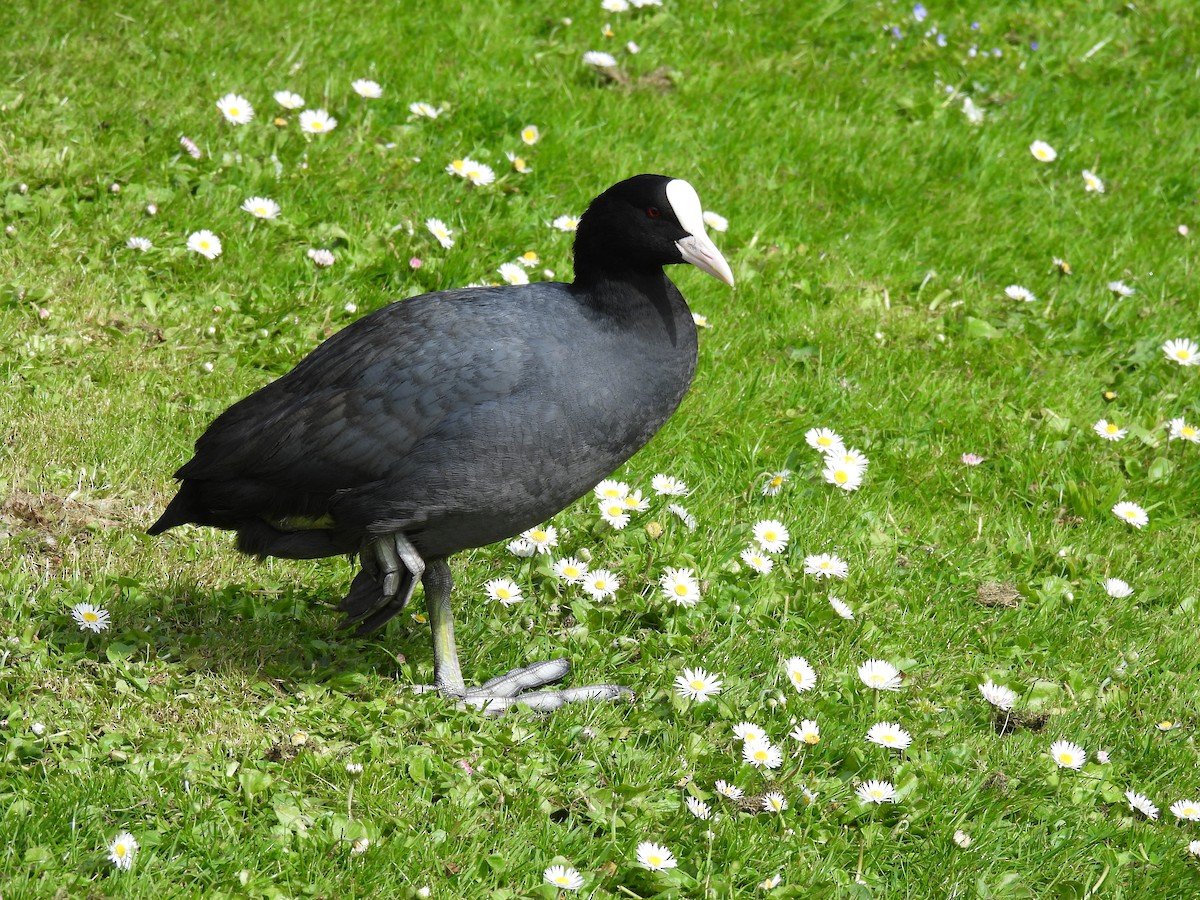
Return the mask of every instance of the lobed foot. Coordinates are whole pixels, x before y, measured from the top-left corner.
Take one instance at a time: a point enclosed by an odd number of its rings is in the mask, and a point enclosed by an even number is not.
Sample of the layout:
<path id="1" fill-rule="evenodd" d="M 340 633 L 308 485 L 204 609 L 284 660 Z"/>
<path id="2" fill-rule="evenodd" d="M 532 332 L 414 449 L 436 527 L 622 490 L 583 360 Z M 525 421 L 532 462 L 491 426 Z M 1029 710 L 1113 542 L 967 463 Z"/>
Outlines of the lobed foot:
<path id="1" fill-rule="evenodd" d="M 516 668 L 477 687 L 469 688 L 462 693 L 434 685 L 423 687 L 422 691 L 438 691 L 464 705 L 473 706 L 492 716 L 500 716 L 511 707 L 518 704 L 543 712 L 553 711 L 566 704 L 596 700 L 610 701 L 622 699 L 632 701 L 634 694 L 630 689 L 617 685 L 603 684 L 548 690 L 536 690 L 560 681 L 570 672 L 571 664 L 567 659 L 554 659 Z"/>

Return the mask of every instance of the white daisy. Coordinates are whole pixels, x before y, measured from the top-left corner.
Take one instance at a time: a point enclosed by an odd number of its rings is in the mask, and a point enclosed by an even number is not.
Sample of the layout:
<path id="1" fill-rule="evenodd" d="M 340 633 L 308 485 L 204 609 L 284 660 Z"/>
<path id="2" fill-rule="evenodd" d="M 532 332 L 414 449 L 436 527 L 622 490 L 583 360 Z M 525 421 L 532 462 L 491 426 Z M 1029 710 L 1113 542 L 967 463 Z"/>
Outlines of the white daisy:
<path id="1" fill-rule="evenodd" d="M 780 522 L 776 520 L 761 520 L 752 527 L 755 540 L 764 551 L 770 553 L 779 553 L 785 550 L 790 538 L 787 528 Z"/>
<path id="2" fill-rule="evenodd" d="M 844 448 L 840 453 L 832 452 L 826 454 L 826 463 L 827 465 L 834 461 L 845 466 L 859 469 L 861 471 L 865 472 L 869 465 L 869 459 L 860 451 L 854 448 Z"/>
<path id="3" fill-rule="evenodd" d="M 973 125 L 980 125 L 984 120 L 985 116 L 985 112 L 982 108 L 975 104 L 970 96 L 964 96 L 962 106 L 963 112 L 969 123 Z"/>
<path id="4" fill-rule="evenodd" d="M 200 230 L 189 235 L 186 246 L 190 250 L 204 256 L 209 259 L 214 259 L 221 254 L 223 249 L 220 239 L 212 232 L 208 230 Z"/>
<path id="5" fill-rule="evenodd" d="M 870 780 L 857 787 L 856 794 L 862 802 L 881 804 L 887 802 L 895 802 L 896 791 L 893 785 L 886 781 Z"/>
<path id="6" fill-rule="evenodd" d="M 382 98 L 383 90 L 380 84 L 372 80 L 364 79 L 359 79 L 352 82 L 352 89 L 363 98 L 372 99 Z"/>
<path id="7" fill-rule="evenodd" d="M 144 252 L 149 251 L 152 247 L 151 241 L 145 238 L 136 236 L 128 238 L 126 245 L 128 249 Z"/>
<path id="8" fill-rule="evenodd" d="M 829 596 L 828 601 L 833 609 L 842 619 L 853 620 L 854 616 L 852 609 L 844 601 L 837 597 L 833 596 Z"/>
<path id="9" fill-rule="evenodd" d="M 593 489 L 593 493 L 597 499 L 601 501 L 622 499 L 628 495 L 630 490 L 630 486 L 623 482 L 611 479 L 605 479 L 596 485 Z"/>
<path id="10" fill-rule="evenodd" d="M 774 562 L 769 556 L 765 556 L 759 548 L 755 547 L 749 547 L 741 552 L 740 556 L 743 562 L 749 567 L 756 572 L 763 575 L 770 574 L 773 568 Z"/>
<path id="11" fill-rule="evenodd" d="M 908 732 L 901 728 L 896 723 L 881 722 L 872 726 L 866 734 L 866 739 L 871 742 L 890 749 L 905 750 L 911 743 L 912 739 Z"/>
<path id="12" fill-rule="evenodd" d="M 1128 297 L 1135 294 L 1135 290 L 1119 280 L 1108 282 L 1107 287 L 1109 291 L 1120 297 Z"/>
<path id="13" fill-rule="evenodd" d="M 1105 193 L 1105 187 L 1103 182 L 1100 177 L 1088 170 L 1082 170 L 1082 177 L 1084 181 L 1085 191 L 1090 192 Z"/>
<path id="14" fill-rule="evenodd" d="M 701 314 L 693 311 L 692 316 L 693 322 L 697 328 L 703 328 L 707 329 L 712 327 L 707 316 Z"/>
<path id="15" fill-rule="evenodd" d="M 995 684 L 990 679 L 978 687 L 984 699 L 990 704 L 1002 710 L 1011 710 L 1017 698 L 1016 693 L 1007 687 Z"/>
<path id="16" fill-rule="evenodd" d="M 1170 808 L 1171 813 L 1179 819 L 1183 821 L 1200 821 L 1200 801 L 1192 800 L 1179 800 L 1172 804 Z"/>
<path id="17" fill-rule="evenodd" d="M 710 819 L 712 814 L 711 807 L 705 802 L 692 796 L 686 796 L 686 804 L 690 812 L 697 818 L 702 820 L 706 820 Z"/>
<path id="18" fill-rule="evenodd" d="M 1194 857 L 1200 857 L 1200 839 L 1189 841 L 1188 848 L 1188 853 Z"/>
<path id="19" fill-rule="evenodd" d="M 793 656 L 784 662 L 785 671 L 794 688 L 799 692 L 804 692 L 813 688 L 817 680 L 817 673 L 804 657 Z"/>
<path id="20" fill-rule="evenodd" d="M 1035 302 L 1037 298 L 1031 291 L 1021 285 L 1010 285 L 1005 288 L 1005 293 L 1010 299 L 1017 300 L 1024 302 Z"/>
<path id="21" fill-rule="evenodd" d="M 528 275 L 520 265 L 510 262 L 505 262 L 497 270 L 504 281 L 511 285 L 523 285 L 529 283 Z"/>
<path id="22" fill-rule="evenodd" d="M 521 174 L 529 174 L 532 170 L 526 159 L 516 154 L 509 151 L 505 151 L 505 155 L 512 165 L 513 170 Z"/>
<path id="23" fill-rule="evenodd" d="M 329 132 L 335 128 L 338 121 L 321 108 L 316 110 L 305 110 L 300 114 L 299 123 L 302 131 L 309 134 L 317 134 Z"/>
<path id="24" fill-rule="evenodd" d="M 424 102 L 414 102 L 409 105 L 409 110 L 413 117 L 435 119 L 439 117 L 442 113 L 444 109 L 435 107 L 428 103 Z"/>
<path id="25" fill-rule="evenodd" d="M 839 462 L 837 457 L 829 456 L 826 459 L 826 466 L 822 474 L 826 481 L 846 491 L 855 491 L 861 486 L 863 477 L 863 469 Z"/>
<path id="26" fill-rule="evenodd" d="M 533 542 L 523 537 L 510 541 L 506 546 L 509 552 L 515 556 L 521 558 L 528 558 L 533 556 L 538 552 L 537 548 Z"/>
<path id="27" fill-rule="evenodd" d="M 742 722 L 734 726 L 733 730 L 736 737 L 741 740 L 749 742 L 754 741 L 761 741 L 768 740 L 765 731 L 757 725 L 749 722 Z"/>
<path id="28" fill-rule="evenodd" d="M 1140 505 L 1127 501 L 1116 503 L 1112 510 L 1114 515 L 1136 528 L 1140 529 L 1148 523 L 1148 514 Z"/>
<path id="29" fill-rule="evenodd" d="M 487 165 L 471 160 L 464 160 L 465 166 L 464 177 L 472 184 L 478 186 L 484 186 L 492 183 L 495 179 L 494 171 Z"/>
<path id="30" fill-rule="evenodd" d="M 80 629 L 99 633 L 108 629 L 110 622 L 109 613 L 102 607 L 87 603 L 80 603 L 71 608 L 71 614 Z"/>
<path id="31" fill-rule="evenodd" d="M 660 578 L 660 584 L 663 596 L 680 606 L 689 607 L 695 606 L 700 599 L 701 595 L 699 584 L 692 569 L 688 568 L 672 568 L 668 567 Z"/>
<path id="32" fill-rule="evenodd" d="M 740 800 L 744 795 L 743 790 L 722 780 L 718 780 L 715 784 L 715 789 L 724 796 L 732 800 Z"/>
<path id="33" fill-rule="evenodd" d="M 501 603 L 506 607 L 512 606 L 524 599 L 520 586 L 508 579 L 493 579 L 484 586 L 490 598 Z"/>
<path id="34" fill-rule="evenodd" d="M 884 660 L 870 659 L 858 668 L 858 674 L 863 683 L 868 687 L 875 690 L 898 690 L 902 682 L 902 678 L 897 668 Z"/>
<path id="35" fill-rule="evenodd" d="M 609 12 L 624 12 L 629 10 L 629 0 L 602 0 L 601 5 L 602 9 Z"/>
<path id="36" fill-rule="evenodd" d="M 799 725 L 790 732 L 790 736 L 799 741 L 807 745 L 816 745 L 820 740 L 820 731 L 817 723 L 813 720 L 806 719 L 801 721 Z"/>
<path id="37" fill-rule="evenodd" d="M 720 693 L 722 682 L 720 678 L 700 668 L 684 668 L 682 672 L 675 680 L 676 690 L 680 697 L 693 700 L 698 703 L 706 702 L 709 698 Z"/>
<path id="38" fill-rule="evenodd" d="M 727 231 L 728 225 L 728 220 L 724 217 L 712 211 L 705 210 L 702 215 L 703 220 L 709 229 L 719 232 L 723 232 Z"/>
<path id="39" fill-rule="evenodd" d="M 1117 424 L 1101 419 L 1093 426 L 1093 430 L 1103 439 L 1114 442 L 1122 440 L 1128 433 L 1127 429 L 1120 428 Z"/>
<path id="40" fill-rule="evenodd" d="M 561 215 L 553 220 L 552 225 L 555 229 L 565 232 L 572 232 L 576 231 L 580 220 L 577 217 L 569 215 Z"/>
<path id="41" fill-rule="evenodd" d="M 637 859 L 639 864 L 652 871 L 659 871 L 676 867 L 677 862 L 670 850 L 664 846 L 651 842 L 641 842 L 637 848 Z"/>
<path id="42" fill-rule="evenodd" d="M 610 500 L 599 503 L 599 509 L 602 520 L 615 529 L 621 530 L 630 522 L 630 516 L 625 507 L 623 500 Z"/>
<path id="43" fill-rule="evenodd" d="M 215 104 L 229 123 L 240 125 L 249 123 L 254 117 L 254 111 L 249 101 L 237 94 L 231 93 L 220 98 Z"/>
<path id="44" fill-rule="evenodd" d="M 655 474 L 651 481 L 651 486 L 655 493 L 662 496 L 686 496 L 689 492 L 687 485 L 682 481 L 672 476 L 661 474 Z"/>
<path id="45" fill-rule="evenodd" d="M 588 564 L 574 557 L 567 557 L 558 560 L 553 564 L 552 571 L 558 577 L 571 584 L 581 584 L 588 570 Z"/>
<path id="46" fill-rule="evenodd" d="M 805 433 L 806 442 L 812 447 L 823 453 L 840 453 L 844 451 L 844 443 L 840 436 L 828 428 L 813 428 Z"/>
<path id="47" fill-rule="evenodd" d="M 743 748 L 743 755 L 744 761 L 757 768 L 776 769 L 782 764 L 782 753 L 780 749 L 774 746 L 769 741 L 763 740 L 762 741 L 746 742 Z"/>
<path id="48" fill-rule="evenodd" d="M 273 98 L 282 108 L 290 110 L 299 109 L 305 106 L 304 98 L 295 92 L 282 90 L 274 93 Z"/>
<path id="49" fill-rule="evenodd" d="M 521 139 L 526 145 L 535 145 L 540 139 L 540 132 L 537 126 L 531 124 L 522 128 L 520 133 Z"/>
<path id="50" fill-rule="evenodd" d="M 649 509 L 649 500 L 643 498 L 640 490 L 635 490 L 626 495 L 621 501 L 626 509 L 631 512 L 642 512 Z"/>
<path id="51" fill-rule="evenodd" d="M 557 532 L 555 527 L 551 525 L 544 525 L 523 531 L 520 536 L 532 543 L 537 553 L 549 553 L 557 544 Z"/>
<path id="52" fill-rule="evenodd" d="M 768 472 L 764 477 L 764 483 L 762 487 L 762 496 L 775 496 L 780 493 L 784 485 L 793 473 L 787 469 L 774 472 Z"/>
<path id="53" fill-rule="evenodd" d="M 536 251 L 529 250 L 520 255 L 515 262 L 527 269 L 531 269 L 539 265 L 540 259 Z"/>
<path id="54" fill-rule="evenodd" d="M 426 219 L 425 225 L 426 229 L 436 238 L 443 248 L 447 249 L 452 248 L 455 244 L 452 231 L 448 227 L 442 220 L 435 218 Z"/>
<path id="55" fill-rule="evenodd" d="M 1122 579 L 1114 578 L 1107 578 L 1103 583 L 1104 590 L 1111 598 L 1120 599 L 1130 596 L 1134 591 L 1129 584 Z"/>
<path id="56" fill-rule="evenodd" d="M 184 150 L 194 159 L 201 159 L 203 155 L 199 146 L 193 141 L 185 135 L 180 135 L 180 143 Z M 157 211 L 152 204 L 147 208 L 147 212 L 152 215 Z M 154 212 L 150 212 L 151 208 L 154 208 Z"/>
<path id="57" fill-rule="evenodd" d="M 129 870 L 133 865 L 139 846 L 135 838 L 128 832 L 123 831 L 117 835 L 109 845 L 108 850 L 109 860 L 119 869 Z"/>
<path id="58" fill-rule="evenodd" d="M 804 561 L 804 569 L 805 573 L 821 578 L 835 578 L 844 579 L 848 577 L 848 564 L 837 556 L 832 554 L 818 554 L 806 557 Z"/>
<path id="59" fill-rule="evenodd" d="M 679 504 L 669 504 L 668 511 L 680 519 L 685 526 L 690 531 L 694 531 L 698 524 L 696 518 L 685 508 Z"/>
<path id="60" fill-rule="evenodd" d="M 953 839 L 956 845 L 963 849 L 968 849 L 973 842 L 971 836 L 966 832 L 960 829 L 955 831 L 953 835 Z"/>
<path id="61" fill-rule="evenodd" d="M 1087 758 L 1086 752 L 1078 745 L 1070 741 L 1060 740 L 1053 743 L 1050 748 L 1050 755 L 1059 767 L 1077 770 L 1081 769 Z"/>
<path id="62" fill-rule="evenodd" d="M 1162 348 L 1167 357 L 1184 366 L 1191 366 L 1200 364 L 1200 348 L 1191 339 L 1175 339 L 1166 341 Z"/>
<path id="63" fill-rule="evenodd" d="M 1148 819 L 1155 820 L 1159 818 L 1159 809 L 1144 795 L 1127 789 L 1125 796 L 1132 810 L 1139 812 Z"/>
<path id="64" fill-rule="evenodd" d="M 239 207 L 257 218 L 268 219 L 274 219 L 280 215 L 281 209 L 278 203 L 268 198 L 258 197 L 250 197 Z"/>
<path id="65" fill-rule="evenodd" d="M 765 812 L 782 812 L 788 808 L 787 802 L 783 794 L 778 792 L 767 792 L 762 799 L 762 807 Z"/>
<path id="66" fill-rule="evenodd" d="M 311 259 L 314 264 L 320 267 L 329 267 L 333 265 L 335 261 L 335 257 L 331 250 L 324 248 L 309 248 L 306 255 Z"/>
<path id="67" fill-rule="evenodd" d="M 1030 151 L 1035 158 L 1042 162 L 1052 162 L 1057 158 L 1057 154 L 1054 148 L 1044 141 L 1036 140 L 1030 146 Z"/>
<path id="68" fill-rule="evenodd" d="M 544 872 L 544 881 L 559 889 L 572 891 L 577 890 L 583 886 L 584 880 L 577 870 L 560 865 L 555 865 L 547 868 Z"/>
<path id="69" fill-rule="evenodd" d="M 1200 443 L 1200 430 L 1194 426 L 1187 424 L 1183 418 L 1179 417 L 1169 421 L 1166 426 L 1169 430 L 1169 440 L 1180 439 L 1195 443 Z"/>
<path id="70" fill-rule="evenodd" d="M 586 591 L 595 599 L 602 600 L 614 596 L 621 584 L 619 577 L 607 569 L 597 569 L 583 575 L 580 582 Z"/>
<path id="71" fill-rule="evenodd" d="M 615 58 L 611 54 L 601 51 L 587 51 L 583 57 L 583 62 L 587 65 L 602 69 L 616 67 L 617 63 Z"/>

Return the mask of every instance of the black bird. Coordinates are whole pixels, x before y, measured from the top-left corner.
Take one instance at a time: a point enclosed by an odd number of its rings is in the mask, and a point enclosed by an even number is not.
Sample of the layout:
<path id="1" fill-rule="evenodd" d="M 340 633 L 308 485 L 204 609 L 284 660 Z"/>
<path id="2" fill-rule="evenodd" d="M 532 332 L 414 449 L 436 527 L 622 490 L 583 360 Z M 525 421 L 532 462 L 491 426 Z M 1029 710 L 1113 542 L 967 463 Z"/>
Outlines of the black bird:
<path id="1" fill-rule="evenodd" d="M 544 521 L 588 491 L 645 445 L 676 409 L 691 383 L 697 359 L 697 338 L 691 311 L 662 266 L 688 262 L 732 286 L 730 267 L 705 232 L 698 193 L 684 180 L 646 173 L 618 183 L 595 199 L 579 222 L 574 246 L 575 282 L 447 290 L 392 303 L 333 335 L 285 375 L 228 408 L 195 443 L 195 456 L 175 473 L 180 489 L 149 533 L 155 535 L 186 522 L 237 531 L 237 549 L 249 554 L 299 559 L 358 553 L 362 566 L 340 608 L 362 634 L 378 628 L 403 609 L 422 580 L 432 632 L 436 688 L 448 696 L 497 711 L 516 701 L 548 709 L 576 699 L 614 698 L 627 691 L 611 685 L 521 693 L 562 679 L 570 668 L 566 659 L 537 663 L 467 690 L 459 667 L 449 600 L 453 579 L 446 559 L 454 552 L 510 538 Z"/>

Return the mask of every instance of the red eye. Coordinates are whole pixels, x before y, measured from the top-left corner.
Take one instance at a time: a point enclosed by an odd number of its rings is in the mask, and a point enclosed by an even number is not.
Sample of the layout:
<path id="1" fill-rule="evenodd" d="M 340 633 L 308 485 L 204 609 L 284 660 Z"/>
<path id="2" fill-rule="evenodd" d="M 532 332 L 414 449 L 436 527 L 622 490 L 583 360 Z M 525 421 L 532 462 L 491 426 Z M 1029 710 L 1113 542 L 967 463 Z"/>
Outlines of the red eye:
<path id="1" fill-rule="evenodd" d="M 660 218 L 661 214 L 660 210 L 656 207 L 651 206 L 646 209 L 646 213 L 649 218 L 655 219 Z"/>

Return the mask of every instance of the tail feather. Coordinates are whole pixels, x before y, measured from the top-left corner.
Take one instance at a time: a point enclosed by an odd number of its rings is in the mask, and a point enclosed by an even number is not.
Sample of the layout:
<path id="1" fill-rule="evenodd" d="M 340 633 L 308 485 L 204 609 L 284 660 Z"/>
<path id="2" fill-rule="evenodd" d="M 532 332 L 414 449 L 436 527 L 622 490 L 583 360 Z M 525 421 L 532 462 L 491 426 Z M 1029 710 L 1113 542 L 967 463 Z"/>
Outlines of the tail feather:
<path id="1" fill-rule="evenodd" d="M 150 535 L 157 535 L 177 526 L 189 523 L 205 524 L 207 510 L 201 502 L 197 483 L 193 481 L 183 480 L 175 496 L 170 502 L 160 517 L 146 532 Z"/>

